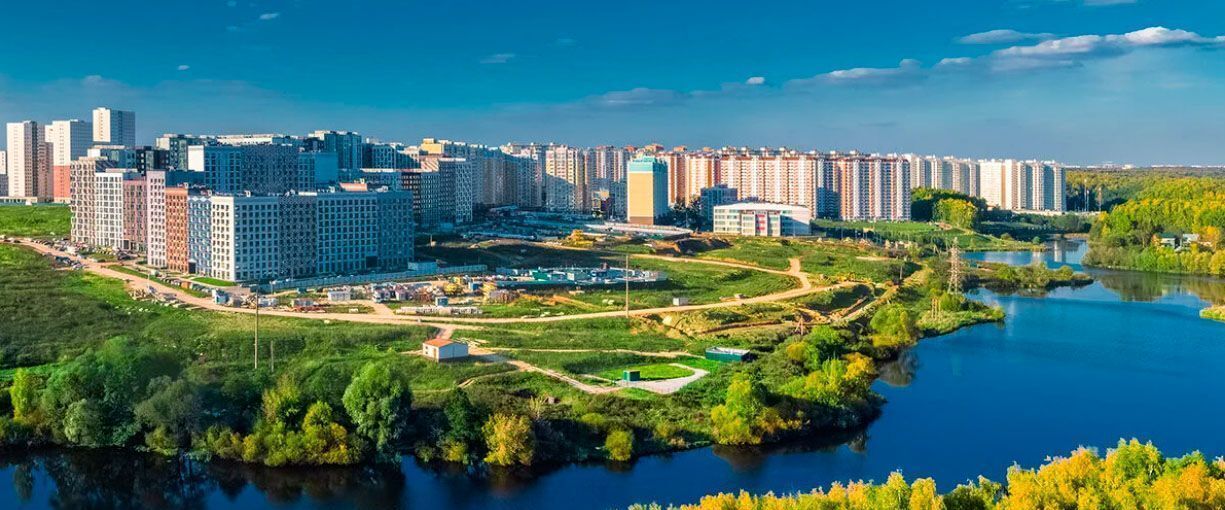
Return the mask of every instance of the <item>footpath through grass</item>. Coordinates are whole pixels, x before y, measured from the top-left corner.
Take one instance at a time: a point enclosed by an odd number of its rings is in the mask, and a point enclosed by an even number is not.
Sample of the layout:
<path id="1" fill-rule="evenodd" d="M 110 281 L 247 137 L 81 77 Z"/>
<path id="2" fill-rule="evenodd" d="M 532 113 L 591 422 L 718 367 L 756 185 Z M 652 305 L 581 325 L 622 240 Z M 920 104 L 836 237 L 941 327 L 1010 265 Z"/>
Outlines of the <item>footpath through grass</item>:
<path id="1" fill-rule="evenodd" d="M 32 206 L 16 205 L 0 205 L 0 235 L 29 237 L 68 236 L 70 228 L 71 212 L 67 205 L 36 205 Z"/>
<path id="2" fill-rule="evenodd" d="M 11 245 L 0 245 L 0 316 L 5 317 L 4 327 L 0 327 L 0 369 L 44 364 L 74 356 L 115 336 L 127 336 L 153 342 L 197 355 L 199 363 L 220 368 L 233 364 L 246 365 L 254 356 L 254 316 L 247 314 L 184 310 L 132 299 L 125 290 L 122 282 L 77 271 L 64 271 L 53 268 L 48 259 L 28 249 Z M 399 352 L 418 349 L 433 329 L 422 326 L 401 326 L 349 323 L 267 316 L 260 319 L 261 358 L 270 356 L 274 341 L 277 358 L 287 363 L 302 359 L 352 355 L 359 353 Z"/>

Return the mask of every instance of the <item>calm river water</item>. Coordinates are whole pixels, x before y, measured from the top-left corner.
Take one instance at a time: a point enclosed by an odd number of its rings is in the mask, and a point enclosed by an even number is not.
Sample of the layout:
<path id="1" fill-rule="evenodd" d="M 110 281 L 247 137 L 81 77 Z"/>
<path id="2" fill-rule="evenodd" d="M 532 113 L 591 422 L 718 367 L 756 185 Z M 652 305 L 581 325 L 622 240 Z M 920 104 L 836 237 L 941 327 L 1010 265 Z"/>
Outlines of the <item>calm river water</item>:
<path id="1" fill-rule="evenodd" d="M 862 434 L 827 445 L 794 445 L 762 451 L 703 449 L 641 459 L 629 466 L 573 465 L 532 477 L 494 476 L 439 472 L 407 460 L 398 468 L 271 470 L 225 464 L 199 465 L 116 451 L 86 452 L 0 453 L 0 505 L 6 508 L 149 507 L 232 508 L 387 508 L 430 509 L 524 508 L 543 509 L 623 508 L 634 502 L 684 503 L 715 491 L 790 492 L 850 479 L 881 479 L 900 468 L 908 477 L 935 476 L 942 490 L 982 473 L 999 481 L 1012 463 L 1033 467 L 1052 454 L 1064 454 L 1079 446 L 1110 447 L 1120 438 L 1151 440 L 1169 454 L 1198 449 L 1213 456 L 1225 453 L 1225 409 L 1217 400 L 1225 386 L 1225 325 L 1197 318 L 1198 310 L 1211 302 L 1225 302 L 1225 280 L 1092 271 L 1098 282 L 1083 288 L 1058 290 L 1045 297 L 1007 296 L 979 290 L 975 298 L 1004 307 L 1007 323 L 976 326 L 923 342 L 900 362 L 886 368 L 877 390 L 889 399 L 882 416 Z M 1036 260 L 1078 267 L 1084 246 L 1071 242 L 1044 253 L 971 253 L 970 258 L 1022 264 Z"/>

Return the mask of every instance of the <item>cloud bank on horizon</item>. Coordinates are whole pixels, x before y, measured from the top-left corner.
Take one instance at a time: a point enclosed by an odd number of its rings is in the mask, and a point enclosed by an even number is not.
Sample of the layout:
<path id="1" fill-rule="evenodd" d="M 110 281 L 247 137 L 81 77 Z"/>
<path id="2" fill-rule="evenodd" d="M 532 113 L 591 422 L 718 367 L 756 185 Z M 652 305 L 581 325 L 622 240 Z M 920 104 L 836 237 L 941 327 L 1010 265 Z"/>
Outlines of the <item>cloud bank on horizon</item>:
<path id="1" fill-rule="evenodd" d="M 955 12 L 960 18 L 932 24 L 941 29 L 873 37 L 851 31 L 801 39 L 782 30 L 791 18 L 773 18 L 781 29 L 747 39 L 722 31 L 725 41 L 703 38 L 714 33 L 700 19 L 672 26 L 672 33 L 658 33 L 650 23 L 626 22 L 619 34 L 544 28 L 584 19 L 582 6 L 558 9 L 549 23 L 526 21 L 505 37 L 482 37 L 479 26 L 449 25 L 445 15 L 408 37 L 382 34 L 377 26 L 353 33 L 343 15 L 316 18 L 305 1 L 272 9 L 226 2 L 191 19 L 213 27 L 199 43 L 232 53 L 191 51 L 193 42 L 140 46 L 133 66 L 123 66 L 103 47 L 47 63 L 12 54 L 0 55 L 0 121 L 81 117 L 100 104 L 137 110 L 142 141 L 164 132 L 306 131 L 316 129 L 351 129 L 385 140 L 438 136 L 490 143 L 533 140 L 580 144 L 661 142 L 694 145 L 786 145 L 819 149 L 852 149 L 1011 157 L 1050 157 L 1076 163 L 1107 162 L 1225 164 L 1225 107 L 1219 99 L 1225 92 L 1225 35 L 1193 27 L 1225 9 L 1205 1 L 1198 16 L 1148 24 L 1164 7 L 1159 0 L 1000 0 L 999 5 L 976 8 L 932 7 L 929 16 Z M 322 38 L 312 55 L 300 32 L 323 26 L 347 33 L 351 38 Z M 896 16 L 876 9 L 882 24 L 908 24 L 907 2 L 895 1 Z M 785 0 L 777 5 L 800 14 L 821 10 Z M 1077 30 L 1081 24 L 1125 30 Z M 21 33 L 0 33 L 0 45 Z M 1000 18 L 1017 23 L 1001 28 Z"/>

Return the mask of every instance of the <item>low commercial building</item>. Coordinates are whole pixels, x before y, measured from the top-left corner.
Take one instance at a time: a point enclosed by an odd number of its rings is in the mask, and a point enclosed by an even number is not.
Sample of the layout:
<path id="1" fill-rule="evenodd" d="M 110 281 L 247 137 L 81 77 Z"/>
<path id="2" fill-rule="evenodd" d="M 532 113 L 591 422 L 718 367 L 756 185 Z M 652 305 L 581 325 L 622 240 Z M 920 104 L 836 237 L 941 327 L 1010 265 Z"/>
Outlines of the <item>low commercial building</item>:
<path id="1" fill-rule="evenodd" d="M 777 237 L 810 235 L 812 215 L 808 209 L 799 206 L 764 203 L 742 203 L 714 207 L 714 233 L 745 236 L 758 236 Z"/>

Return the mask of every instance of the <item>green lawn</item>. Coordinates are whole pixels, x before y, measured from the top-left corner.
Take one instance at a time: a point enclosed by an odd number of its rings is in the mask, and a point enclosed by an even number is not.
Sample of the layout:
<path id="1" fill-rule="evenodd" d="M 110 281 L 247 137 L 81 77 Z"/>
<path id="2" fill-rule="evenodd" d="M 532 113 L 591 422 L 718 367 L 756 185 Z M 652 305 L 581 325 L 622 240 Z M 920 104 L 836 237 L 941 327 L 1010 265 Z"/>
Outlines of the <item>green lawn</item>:
<path id="1" fill-rule="evenodd" d="M 194 277 L 193 280 L 202 284 L 220 287 L 229 287 L 234 286 L 237 284 L 234 282 L 207 277 L 200 276 L 202 277 Z"/>
<path id="2" fill-rule="evenodd" d="M 643 351 L 660 351 L 683 350 L 687 345 L 685 340 L 672 338 L 652 328 L 649 322 L 643 319 L 604 318 L 600 319 L 571 320 L 548 323 L 503 324 L 485 326 L 478 330 L 460 331 L 457 336 L 485 340 L 490 346 L 501 347 L 547 349 L 625 349 Z"/>
<path id="3" fill-rule="evenodd" d="M 629 366 L 616 369 L 605 370 L 596 375 L 611 380 L 618 380 L 622 379 L 624 371 L 635 370 L 639 371 L 641 380 L 648 381 L 672 379 L 690 376 L 694 373 L 692 370 L 667 363 L 655 363 L 649 364 Z"/>
<path id="4" fill-rule="evenodd" d="M 69 232 L 71 215 L 68 205 L 37 205 L 33 206 L 3 205 L 0 208 L 0 235 L 28 237 L 67 236 Z"/>

